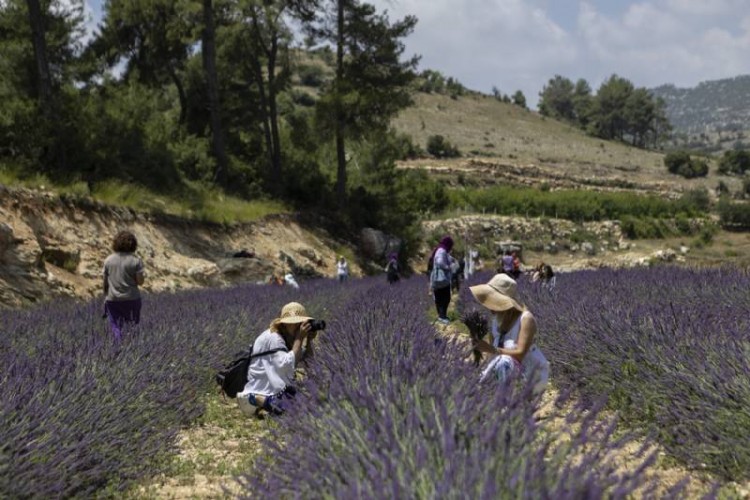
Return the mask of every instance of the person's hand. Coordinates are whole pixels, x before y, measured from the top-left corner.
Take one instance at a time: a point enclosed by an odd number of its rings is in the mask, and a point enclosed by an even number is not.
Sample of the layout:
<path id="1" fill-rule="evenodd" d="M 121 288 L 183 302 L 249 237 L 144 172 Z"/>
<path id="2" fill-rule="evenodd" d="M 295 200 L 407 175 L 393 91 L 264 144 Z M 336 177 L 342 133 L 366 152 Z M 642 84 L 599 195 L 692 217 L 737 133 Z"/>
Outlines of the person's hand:
<path id="1" fill-rule="evenodd" d="M 307 337 L 309 341 L 310 341 L 316 338 L 319 332 L 317 331 L 312 331 L 308 333 Z"/>
<path id="2" fill-rule="evenodd" d="M 301 326 L 297 334 L 298 338 L 303 340 L 309 336 L 311 330 L 311 326 L 309 321 L 305 321 Z"/>
<path id="3" fill-rule="evenodd" d="M 473 340 L 473 349 L 484 353 L 493 354 L 498 354 L 495 348 L 487 342 L 478 338 L 477 340 Z"/>

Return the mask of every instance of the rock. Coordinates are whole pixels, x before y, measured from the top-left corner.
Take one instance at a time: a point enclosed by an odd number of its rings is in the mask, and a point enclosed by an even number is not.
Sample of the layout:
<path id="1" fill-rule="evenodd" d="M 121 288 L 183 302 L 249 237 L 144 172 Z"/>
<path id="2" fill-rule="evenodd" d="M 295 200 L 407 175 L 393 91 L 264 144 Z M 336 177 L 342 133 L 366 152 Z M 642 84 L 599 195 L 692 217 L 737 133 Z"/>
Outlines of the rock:
<path id="1" fill-rule="evenodd" d="M 192 279 L 197 281 L 202 284 L 213 284 L 218 281 L 220 270 L 217 264 L 212 263 L 204 265 L 192 267 L 187 270 L 187 276 Z"/>
<path id="2" fill-rule="evenodd" d="M 216 266 L 223 276 L 223 279 L 236 283 L 241 282 L 254 282 L 264 280 L 266 276 L 270 275 L 274 272 L 274 268 L 272 264 L 256 257 L 256 258 L 235 259 L 229 258 L 217 260 Z"/>
<path id="3" fill-rule="evenodd" d="M 660 260 L 664 262 L 671 262 L 675 261 L 677 256 L 675 251 L 671 249 L 667 249 L 663 250 L 660 250 L 653 253 L 652 258 L 656 260 Z"/>
<path id="4" fill-rule="evenodd" d="M 570 251 L 572 252 L 576 252 L 580 250 L 580 245 L 578 244 L 571 244 L 570 247 Z"/>
<path id="5" fill-rule="evenodd" d="M 72 245 L 60 244 L 51 244 L 42 247 L 42 257 L 44 261 L 71 272 L 75 273 L 81 260 L 81 254 L 80 249 Z"/>
<path id="6" fill-rule="evenodd" d="M 318 265 L 323 265 L 323 261 L 316 253 L 312 248 L 307 247 L 303 247 L 298 249 L 298 253 L 304 257 Z"/>
<path id="7" fill-rule="evenodd" d="M 384 261 L 391 252 L 400 252 L 403 244 L 402 240 L 375 229 L 369 228 L 364 228 L 360 233 L 360 246 L 363 253 L 367 258 L 377 261 Z"/>
<path id="8" fill-rule="evenodd" d="M 587 254 L 588 255 L 594 255 L 595 253 L 595 249 L 593 244 L 589 242 L 583 242 L 581 245 L 581 250 Z"/>
<path id="9" fill-rule="evenodd" d="M 684 245 L 683 245 L 681 246 L 680 247 L 680 253 L 684 255 L 690 252 L 690 248 Z"/>

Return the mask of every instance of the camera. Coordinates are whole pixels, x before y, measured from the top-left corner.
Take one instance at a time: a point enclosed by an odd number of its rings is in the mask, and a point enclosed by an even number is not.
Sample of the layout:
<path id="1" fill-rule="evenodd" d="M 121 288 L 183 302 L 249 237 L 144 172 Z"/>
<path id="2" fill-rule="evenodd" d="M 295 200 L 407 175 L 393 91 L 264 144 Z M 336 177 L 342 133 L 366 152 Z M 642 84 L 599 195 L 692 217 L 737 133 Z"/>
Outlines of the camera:
<path id="1" fill-rule="evenodd" d="M 314 332 L 318 331 L 325 330 L 326 326 L 326 322 L 324 320 L 312 319 L 309 322 L 310 328 L 310 332 Z"/>

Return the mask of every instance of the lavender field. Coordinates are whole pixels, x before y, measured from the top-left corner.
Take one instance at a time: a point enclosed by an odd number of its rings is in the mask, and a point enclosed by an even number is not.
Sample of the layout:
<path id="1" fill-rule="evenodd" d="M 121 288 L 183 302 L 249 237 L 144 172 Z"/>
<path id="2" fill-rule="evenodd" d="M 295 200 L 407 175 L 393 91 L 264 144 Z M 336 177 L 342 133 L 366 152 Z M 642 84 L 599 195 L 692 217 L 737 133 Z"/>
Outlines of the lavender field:
<path id="1" fill-rule="evenodd" d="M 648 495 L 646 469 L 656 458 L 648 454 L 626 471 L 615 463 L 616 450 L 627 443 L 621 425 L 657 439 L 674 459 L 696 470 L 708 470 L 721 480 L 747 480 L 750 467 L 749 348 L 750 277 L 736 271 L 698 271 L 665 268 L 640 271 L 596 271 L 562 276 L 553 294 L 524 283 L 520 292 L 540 322 L 539 343 L 552 363 L 553 385 L 584 405 L 593 406 L 604 398 L 621 417 L 617 434 L 612 419 L 570 404 L 561 410 L 570 438 L 561 442 L 538 416 L 538 402 L 522 384 L 502 391 L 492 384 L 477 385 L 478 369 L 468 362 L 466 345 L 436 333 L 428 315 L 431 305 L 424 280 L 416 278 L 391 287 L 373 278 L 340 285 L 326 281 L 305 284 L 301 290 L 252 286 L 147 297 L 143 323 L 119 345 L 109 338 L 98 305 L 60 304 L 29 311 L 1 313 L 0 351 L 4 368 L 0 385 L 0 498 L 58 498 L 121 491 L 158 473 L 159 457 L 173 452 L 175 434 L 202 414 L 214 371 L 263 330 L 285 302 L 299 299 L 316 316 L 330 321 L 293 409 L 278 422 L 262 459 L 240 479 L 250 495 L 318 497 L 498 498 L 624 498 L 639 488 Z M 659 490 L 679 497 L 682 484 L 676 483 Z"/>

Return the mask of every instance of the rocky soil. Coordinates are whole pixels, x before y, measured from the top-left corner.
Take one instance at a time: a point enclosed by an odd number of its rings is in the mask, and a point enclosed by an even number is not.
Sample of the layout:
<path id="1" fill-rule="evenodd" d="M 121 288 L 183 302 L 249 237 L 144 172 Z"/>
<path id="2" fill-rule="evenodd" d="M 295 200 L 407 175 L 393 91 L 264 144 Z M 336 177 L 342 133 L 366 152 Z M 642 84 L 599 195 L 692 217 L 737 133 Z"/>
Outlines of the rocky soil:
<path id="1" fill-rule="evenodd" d="M 100 294 L 102 262 L 109 253 L 113 237 L 119 230 L 128 229 L 135 234 L 139 242 L 138 253 L 146 264 L 147 280 L 143 288 L 150 292 L 170 291 L 207 286 L 219 286 L 264 280 L 271 275 L 292 271 L 298 278 L 334 275 L 336 254 L 344 245 L 323 232 L 303 227 L 293 215 L 272 216 L 255 223 L 223 225 L 192 221 L 169 216 L 139 214 L 129 209 L 107 206 L 91 200 L 67 199 L 52 193 L 0 187 L 0 306 L 16 307 L 60 297 L 88 298 Z M 241 249 L 253 254 L 252 258 L 232 258 Z M 350 270 L 355 276 L 361 272 L 356 263 L 350 261 Z"/>
<path id="2" fill-rule="evenodd" d="M 552 264 L 556 269 L 565 271 L 606 267 L 630 267 L 650 265 L 655 262 L 684 262 L 689 251 L 689 247 L 670 248 L 664 244 L 662 249 L 629 240 L 624 236 L 619 221 L 606 221 L 578 223 L 562 219 L 513 217 L 492 215 L 467 215 L 439 220 L 424 221 L 423 227 L 428 240 L 436 242 L 444 234 L 451 234 L 459 244 L 479 250 L 486 267 L 493 264 L 486 259 L 492 259 L 500 248 L 521 248 L 520 257 L 529 268 L 539 260 Z"/>

